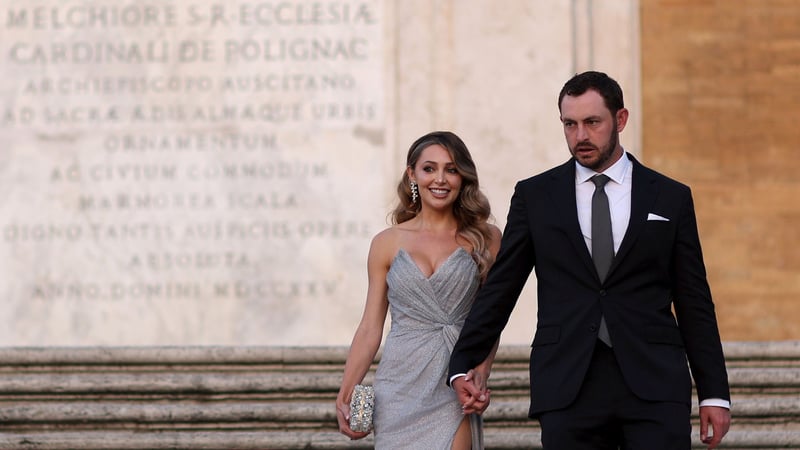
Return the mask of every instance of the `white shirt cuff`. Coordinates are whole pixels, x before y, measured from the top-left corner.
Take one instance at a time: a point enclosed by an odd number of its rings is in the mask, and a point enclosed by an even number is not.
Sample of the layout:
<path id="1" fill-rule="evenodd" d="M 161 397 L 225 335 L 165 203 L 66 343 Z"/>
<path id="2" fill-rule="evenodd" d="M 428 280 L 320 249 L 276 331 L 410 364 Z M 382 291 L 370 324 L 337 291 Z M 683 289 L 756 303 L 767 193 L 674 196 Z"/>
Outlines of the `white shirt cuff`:
<path id="1" fill-rule="evenodd" d="M 460 377 L 464 377 L 467 375 L 464 373 L 459 373 L 454 375 L 449 379 L 451 388 L 454 380 Z"/>
<path id="2" fill-rule="evenodd" d="M 730 401 L 722 399 L 712 398 L 710 399 L 706 399 L 700 402 L 699 407 L 709 406 L 713 406 L 722 407 L 730 410 L 731 405 Z"/>

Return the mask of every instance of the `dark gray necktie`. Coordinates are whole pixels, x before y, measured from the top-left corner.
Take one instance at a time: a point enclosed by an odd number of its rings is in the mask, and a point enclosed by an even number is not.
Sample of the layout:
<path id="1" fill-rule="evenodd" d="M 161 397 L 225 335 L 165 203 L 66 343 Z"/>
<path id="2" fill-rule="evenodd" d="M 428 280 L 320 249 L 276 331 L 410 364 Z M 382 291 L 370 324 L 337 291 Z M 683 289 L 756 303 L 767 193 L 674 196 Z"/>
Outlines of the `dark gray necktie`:
<path id="1" fill-rule="evenodd" d="M 614 256 L 614 249 L 608 198 L 604 190 L 605 184 L 610 180 L 608 176 L 601 174 L 595 176 L 591 179 L 596 188 L 592 198 L 592 217 L 591 221 L 592 231 L 592 258 L 600 280 L 604 282 Z M 607 328 L 605 318 L 601 317 L 600 328 L 598 334 L 598 338 L 610 347 L 611 341 Z"/>

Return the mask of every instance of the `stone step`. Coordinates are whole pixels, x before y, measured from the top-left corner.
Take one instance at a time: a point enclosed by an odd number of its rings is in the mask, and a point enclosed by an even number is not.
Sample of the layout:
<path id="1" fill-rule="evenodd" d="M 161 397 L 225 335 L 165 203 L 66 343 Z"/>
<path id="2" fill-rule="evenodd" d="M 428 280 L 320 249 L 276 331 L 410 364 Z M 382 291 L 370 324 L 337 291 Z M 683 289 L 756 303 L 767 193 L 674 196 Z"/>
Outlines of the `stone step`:
<path id="1" fill-rule="evenodd" d="M 251 393 L 271 394 L 292 393 L 313 393 L 328 394 L 337 390 L 340 377 L 340 367 L 328 367 L 328 373 L 317 373 L 305 371 L 279 371 L 263 373 L 248 373 L 238 370 L 219 372 L 212 369 L 186 371 L 173 368 L 162 372 L 149 368 L 142 373 L 131 373 L 134 369 L 120 370 L 116 368 L 111 372 L 95 367 L 94 371 L 103 373 L 60 373 L 61 368 L 53 368 L 51 373 L 0 374 L 0 395 L 42 395 L 107 394 L 134 395 L 142 393 L 155 394 L 164 393 L 193 395 Z M 776 388 L 780 391 L 795 391 L 800 385 L 800 368 L 790 367 L 735 368 L 728 369 L 733 390 L 743 390 Z M 527 370 L 510 370 L 500 365 L 493 373 L 491 381 L 493 389 L 499 393 L 521 389 L 526 390 L 528 385 Z"/>
<path id="2" fill-rule="evenodd" d="M 341 347 L 303 347 L 285 348 L 263 347 L 192 347 L 182 348 L 0 348 L 0 449 L 218 449 L 372 448 L 371 438 L 352 443 L 337 432 L 334 403 L 348 349 Z M 800 342 L 725 343 L 734 406 L 733 427 L 724 448 L 800 448 Z M 487 449 L 534 449 L 539 440 L 538 424 L 528 419 L 528 360 L 530 348 L 526 346 L 501 346 L 490 383 L 493 390 L 493 404 L 484 417 Z M 696 405 L 693 420 L 697 429 Z"/>
<path id="3" fill-rule="evenodd" d="M 154 402 L 150 400 L 136 402 L 127 400 L 59 401 L 22 400 L 0 404 L 0 421 L 6 429 L 15 424 L 34 426 L 38 424 L 81 424 L 85 427 L 111 426 L 115 423 L 146 424 L 186 423 L 201 427 L 211 424 L 221 428 L 242 427 L 248 422 L 256 427 L 264 427 L 265 422 L 271 427 L 307 427 L 332 426 L 336 420 L 332 397 L 313 401 L 273 401 L 223 400 L 201 403 L 179 400 Z M 741 422 L 746 420 L 761 421 L 765 418 L 774 418 L 781 421 L 791 419 L 800 421 L 800 397 L 794 394 L 785 394 L 780 396 L 735 398 L 735 418 Z M 528 422 L 527 414 L 529 403 L 526 398 L 512 399 L 494 399 L 483 417 L 487 424 L 506 422 Z M 697 417 L 697 407 L 693 411 L 693 416 Z"/>
<path id="4" fill-rule="evenodd" d="M 18 373 L 0 373 L 0 396 L 17 395 L 124 394 L 188 394 L 199 395 L 247 393 L 273 394 L 292 393 L 329 393 L 338 391 L 341 375 L 341 367 L 337 365 L 319 371 L 305 371 L 274 369 L 265 373 L 263 367 L 246 371 L 239 369 L 218 370 L 212 367 L 201 370 L 168 368 L 159 370 L 153 368 L 128 370 L 95 368 L 78 373 L 62 373 L 58 367 L 51 368 L 48 373 Z M 732 367 L 727 370 L 732 389 L 745 391 L 755 389 L 800 390 L 800 367 Z M 499 364 L 491 374 L 490 384 L 493 390 L 504 390 L 527 389 L 529 385 L 528 369 L 508 369 Z"/>
<path id="5" fill-rule="evenodd" d="M 260 432 L 178 431 L 144 433 L 133 431 L 110 431 L 64 432 L 17 433 L 0 434 L 0 448 L 9 450 L 26 449 L 51 450 L 130 450 L 191 449 L 224 450 L 303 449 L 370 449 L 374 446 L 371 436 L 359 441 L 352 441 L 333 431 L 307 432 L 280 432 L 272 431 Z M 725 450 L 753 449 L 773 449 L 800 448 L 800 430 L 775 430 L 765 431 L 732 429 L 724 441 Z M 538 430 L 527 428 L 498 430 L 487 429 L 485 433 L 486 449 L 493 450 L 540 449 Z M 697 430 L 693 430 L 693 448 L 706 448 L 699 442 Z"/>

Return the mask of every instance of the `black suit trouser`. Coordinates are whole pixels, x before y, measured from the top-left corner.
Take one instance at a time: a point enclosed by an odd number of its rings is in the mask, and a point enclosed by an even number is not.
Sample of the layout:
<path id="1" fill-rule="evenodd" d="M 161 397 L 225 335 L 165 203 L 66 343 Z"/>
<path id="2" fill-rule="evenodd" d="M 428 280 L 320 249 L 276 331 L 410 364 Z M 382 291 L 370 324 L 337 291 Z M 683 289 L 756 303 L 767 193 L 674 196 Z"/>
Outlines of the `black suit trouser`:
<path id="1" fill-rule="evenodd" d="M 687 450 L 691 448 L 690 406 L 683 403 L 644 401 L 633 394 L 626 384 L 614 355 L 613 349 L 598 341 L 586 376 L 576 400 L 567 408 L 543 413 L 538 417 L 542 430 L 542 443 L 545 450 L 581 450 L 623 449 L 628 450 Z"/>

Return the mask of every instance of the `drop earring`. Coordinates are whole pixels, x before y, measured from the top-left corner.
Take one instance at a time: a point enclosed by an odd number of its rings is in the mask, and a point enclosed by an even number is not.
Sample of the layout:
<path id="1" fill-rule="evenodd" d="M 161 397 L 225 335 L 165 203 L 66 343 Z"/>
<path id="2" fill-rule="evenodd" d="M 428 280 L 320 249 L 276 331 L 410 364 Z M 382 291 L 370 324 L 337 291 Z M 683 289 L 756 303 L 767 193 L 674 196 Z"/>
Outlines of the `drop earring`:
<path id="1" fill-rule="evenodd" d="M 410 188 L 412 196 L 412 204 L 416 204 L 417 200 L 419 196 L 418 187 L 417 183 L 415 181 L 411 181 L 410 184 Z"/>

